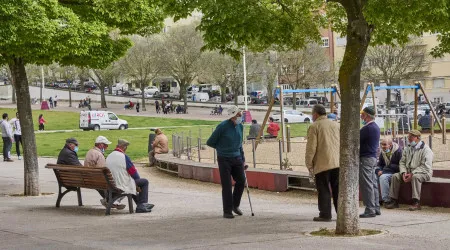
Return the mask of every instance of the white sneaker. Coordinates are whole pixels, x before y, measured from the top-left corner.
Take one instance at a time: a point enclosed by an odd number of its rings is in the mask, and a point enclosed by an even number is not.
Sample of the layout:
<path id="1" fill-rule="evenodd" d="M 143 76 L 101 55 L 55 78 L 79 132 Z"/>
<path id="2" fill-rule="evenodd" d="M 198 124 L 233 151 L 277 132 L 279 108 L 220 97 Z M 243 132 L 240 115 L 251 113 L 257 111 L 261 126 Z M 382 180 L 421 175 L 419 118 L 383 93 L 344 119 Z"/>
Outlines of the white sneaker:
<path id="1" fill-rule="evenodd" d="M 22 157 L 20 156 L 18 156 L 18 160 L 22 160 Z"/>

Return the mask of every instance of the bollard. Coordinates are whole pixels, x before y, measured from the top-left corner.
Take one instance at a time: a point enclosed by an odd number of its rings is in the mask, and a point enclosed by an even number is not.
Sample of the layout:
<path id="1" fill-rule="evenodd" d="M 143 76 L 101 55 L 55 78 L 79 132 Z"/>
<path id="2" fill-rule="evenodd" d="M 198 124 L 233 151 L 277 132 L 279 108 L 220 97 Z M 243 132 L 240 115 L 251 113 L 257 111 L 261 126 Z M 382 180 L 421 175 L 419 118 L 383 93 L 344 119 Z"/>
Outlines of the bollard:
<path id="1" fill-rule="evenodd" d="M 431 150 L 432 148 L 432 138 L 433 138 L 430 134 L 429 139 L 429 146 Z"/>
<path id="2" fill-rule="evenodd" d="M 396 126 L 395 127 L 396 123 L 394 120 L 393 122 L 391 122 L 392 140 L 393 139 L 395 139 L 397 135 Z"/>
<path id="3" fill-rule="evenodd" d="M 283 152 L 283 148 L 282 144 L 283 145 L 281 140 L 279 140 L 279 158 L 280 170 L 283 170 L 283 165 L 282 167 L 283 161 L 282 156 Z"/>
<path id="4" fill-rule="evenodd" d="M 287 152 L 291 152 L 291 145 L 290 130 L 290 125 L 288 125 L 286 126 L 287 130 L 286 132 L 287 136 L 286 134 L 287 138 Z"/>
<path id="5" fill-rule="evenodd" d="M 201 139 L 199 136 L 198 141 L 198 159 L 200 163 L 201 161 L 201 157 L 200 153 L 201 149 Z"/>
<path id="6" fill-rule="evenodd" d="M 442 123 L 442 143 L 445 144 L 446 144 L 446 119 L 444 115 L 442 118 L 441 125 Z"/>
<path id="7" fill-rule="evenodd" d="M 173 135 L 173 139 L 172 143 L 173 149 L 173 153 L 174 157 L 177 157 L 177 136 L 175 135 Z"/>
<path id="8" fill-rule="evenodd" d="M 172 134 L 172 153 L 174 157 L 175 155 L 175 143 L 174 134 Z"/>
<path id="9" fill-rule="evenodd" d="M 216 153 L 216 149 L 213 149 L 214 153 L 214 164 L 218 163 L 216 161 L 216 156 L 217 158 Z"/>
<path id="10" fill-rule="evenodd" d="M 434 117 L 432 114 L 431 119 L 431 127 L 430 125 L 431 129 L 431 137 L 435 136 L 434 135 Z"/>
<path id="11" fill-rule="evenodd" d="M 253 161 L 253 165 L 255 169 L 256 167 L 256 153 L 255 144 L 256 146 L 255 141 L 255 139 L 252 139 L 252 145 Z"/>

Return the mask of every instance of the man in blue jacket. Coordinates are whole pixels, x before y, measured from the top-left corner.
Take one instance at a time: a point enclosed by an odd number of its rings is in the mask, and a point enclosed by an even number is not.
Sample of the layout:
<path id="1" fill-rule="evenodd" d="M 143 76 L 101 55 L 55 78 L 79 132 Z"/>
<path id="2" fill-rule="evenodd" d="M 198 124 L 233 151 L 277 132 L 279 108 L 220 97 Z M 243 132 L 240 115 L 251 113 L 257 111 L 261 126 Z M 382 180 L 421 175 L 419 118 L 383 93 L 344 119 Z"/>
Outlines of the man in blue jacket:
<path id="1" fill-rule="evenodd" d="M 401 159 L 402 155 L 402 151 L 397 143 L 393 142 L 391 138 L 386 138 L 381 141 L 381 151 L 378 162 L 378 166 L 375 170 L 376 174 L 378 177 L 380 186 L 381 196 L 383 203 L 388 203 L 390 200 L 389 194 L 390 186 L 392 175 L 399 172 L 399 163 Z"/>
<path id="2" fill-rule="evenodd" d="M 380 130 L 378 126 L 375 122 L 375 111 L 370 107 L 365 107 L 361 113 L 361 117 L 363 126 L 360 130 L 360 153 L 359 178 L 360 190 L 364 205 L 366 206 L 364 213 L 360 215 L 360 218 L 371 218 L 381 214 L 380 210 L 379 197 L 377 178 L 375 172 L 375 168 L 377 164 L 377 150 L 379 146 L 380 134 Z"/>
<path id="3" fill-rule="evenodd" d="M 216 149 L 222 188 L 223 213 L 223 217 L 231 219 L 234 218 L 233 212 L 238 215 L 242 215 L 243 214 L 239 207 L 246 181 L 244 172 L 245 160 L 242 144 L 243 136 L 242 113 L 240 109 L 236 106 L 232 106 L 227 111 L 228 115 L 228 119 L 220 123 L 216 128 L 208 140 L 207 145 Z M 231 177 L 233 177 L 235 184 L 234 190 L 232 193 L 232 184 Z"/>

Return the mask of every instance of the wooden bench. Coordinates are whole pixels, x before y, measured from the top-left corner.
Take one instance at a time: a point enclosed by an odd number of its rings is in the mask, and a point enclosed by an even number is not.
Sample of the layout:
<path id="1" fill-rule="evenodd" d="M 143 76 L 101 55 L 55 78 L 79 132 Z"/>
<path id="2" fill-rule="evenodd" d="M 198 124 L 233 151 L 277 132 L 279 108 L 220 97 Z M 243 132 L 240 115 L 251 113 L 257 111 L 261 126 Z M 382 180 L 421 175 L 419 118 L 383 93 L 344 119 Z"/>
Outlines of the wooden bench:
<path id="1" fill-rule="evenodd" d="M 45 168 L 53 169 L 58 182 L 59 189 L 58 196 L 56 203 L 56 207 L 60 208 L 60 203 L 65 194 L 71 191 L 77 191 L 78 205 L 83 206 L 81 194 L 81 188 L 101 190 L 105 191 L 105 197 L 108 197 L 108 203 L 106 209 L 106 215 L 110 215 L 111 208 L 116 200 L 122 197 L 128 197 L 129 209 L 130 214 L 134 212 L 132 194 L 127 194 L 118 188 L 116 186 L 112 175 L 109 169 L 105 167 L 97 168 L 67 165 L 47 164 Z M 66 190 L 62 192 L 63 186 Z"/>

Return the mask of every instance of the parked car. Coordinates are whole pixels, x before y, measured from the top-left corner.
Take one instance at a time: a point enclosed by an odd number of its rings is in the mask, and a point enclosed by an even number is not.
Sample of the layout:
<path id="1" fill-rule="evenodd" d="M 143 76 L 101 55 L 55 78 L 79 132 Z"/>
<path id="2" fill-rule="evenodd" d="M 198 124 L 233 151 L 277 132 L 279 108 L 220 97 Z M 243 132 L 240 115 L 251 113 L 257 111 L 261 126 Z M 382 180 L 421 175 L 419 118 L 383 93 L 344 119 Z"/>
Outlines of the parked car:
<path id="1" fill-rule="evenodd" d="M 301 112 L 296 110 L 284 110 L 284 122 L 289 123 L 304 123 L 302 122 L 308 123 L 312 121 L 312 117 Z M 278 113 L 274 113 L 272 116 L 275 122 L 281 122 L 281 114 L 279 111 Z"/>
<path id="2" fill-rule="evenodd" d="M 155 86 L 149 86 L 145 88 L 144 91 L 146 97 L 151 97 L 158 93 L 159 93 L 159 89 Z"/>
<path id="3" fill-rule="evenodd" d="M 170 99 L 170 95 L 166 93 L 158 93 L 154 95 L 153 94 L 153 98 L 158 99 L 162 99 L 162 98 L 166 99 Z"/>
<path id="4" fill-rule="evenodd" d="M 254 104 L 266 104 L 270 101 L 268 101 L 268 97 L 266 96 L 264 96 L 260 98 L 255 97 L 253 98 L 252 99 L 251 103 Z"/>
<path id="5" fill-rule="evenodd" d="M 313 96 L 309 98 L 311 99 L 315 99 L 317 100 L 319 104 L 326 105 L 324 104 L 328 103 L 328 100 L 326 96 Z"/>

